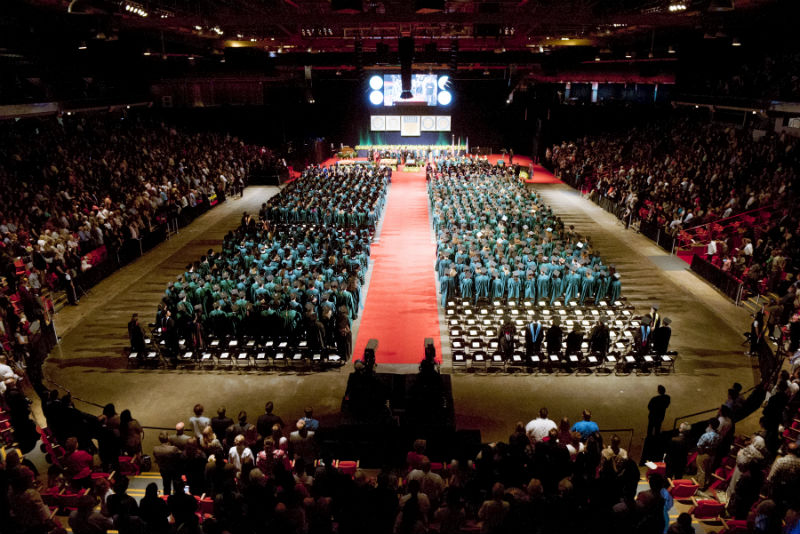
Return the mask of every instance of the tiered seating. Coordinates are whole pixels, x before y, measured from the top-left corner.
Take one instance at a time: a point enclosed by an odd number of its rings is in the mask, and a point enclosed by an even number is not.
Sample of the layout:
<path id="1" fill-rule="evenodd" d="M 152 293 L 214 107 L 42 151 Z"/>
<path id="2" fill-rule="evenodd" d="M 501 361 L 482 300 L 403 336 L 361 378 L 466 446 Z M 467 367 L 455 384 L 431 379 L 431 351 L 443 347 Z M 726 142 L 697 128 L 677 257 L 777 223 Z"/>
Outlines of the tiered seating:
<path id="1" fill-rule="evenodd" d="M 476 304 L 469 300 L 448 300 L 445 310 L 454 368 L 527 372 L 531 373 L 568 374 L 614 373 L 619 374 L 666 372 L 673 371 L 676 354 L 649 354 L 639 357 L 630 353 L 634 330 L 640 325 L 640 317 L 636 316 L 632 307 L 620 301 L 611 303 L 603 301 L 591 306 L 580 306 L 573 300 L 565 306 L 557 301 L 551 307 L 547 301 L 480 301 Z M 524 329 L 532 321 L 541 321 L 543 329 L 549 328 L 558 316 L 564 334 L 562 344 L 557 353 L 552 353 L 545 340 L 540 353 L 526 355 L 524 340 Z M 602 316 L 609 328 L 611 347 L 605 357 L 589 351 L 588 336 L 590 331 Z M 510 358 L 500 352 L 498 339 L 502 326 L 510 323 L 516 327 L 516 349 Z M 566 336 L 578 326 L 585 334 L 580 352 L 566 354 Z"/>

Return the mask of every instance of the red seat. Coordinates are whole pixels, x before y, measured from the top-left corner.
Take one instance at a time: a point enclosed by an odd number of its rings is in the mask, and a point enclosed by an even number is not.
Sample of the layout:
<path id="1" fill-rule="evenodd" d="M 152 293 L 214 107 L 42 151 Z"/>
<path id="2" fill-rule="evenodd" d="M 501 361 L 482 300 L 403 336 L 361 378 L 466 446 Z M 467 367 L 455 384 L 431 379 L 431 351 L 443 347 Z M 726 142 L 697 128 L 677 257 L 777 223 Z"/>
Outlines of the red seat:
<path id="1" fill-rule="evenodd" d="M 669 480 L 670 485 L 669 492 L 675 500 L 690 500 L 699 488 L 699 486 L 694 479 L 678 479 L 676 480 Z"/>
<path id="2" fill-rule="evenodd" d="M 725 508 L 724 504 L 718 501 L 711 499 L 702 499 L 698 500 L 692 497 L 692 501 L 694 505 L 689 512 L 696 520 L 717 520 Z"/>
<path id="3" fill-rule="evenodd" d="M 343 461 L 335 460 L 334 465 L 341 473 L 350 476 L 354 476 L 359 466 L 359 461 Z"/>
<path id="4" fill-rule="evenodd" d="M 722 521 L 725 528 L 718 533 L 720 534 L 745 534 L 749 532 L 746 520 L 724 519 Z"/>
<path id="5" fill-rule="evenodd" d="M 648 477 L 654 474 L 658 474 L 664 476 L 666 472 L 666 466 L 665 462 L 653 462 L 656 467 L 648 469 L 647 473 L 647 477 Z"/>
<path id="6" fill-rule="evenodd" d="M 119 456 L 119 469 L 121 474 L 128 476 L 138 476 L 140 473 L 140 467 L 136 461 L 134 457 L 126 456 Z"/>

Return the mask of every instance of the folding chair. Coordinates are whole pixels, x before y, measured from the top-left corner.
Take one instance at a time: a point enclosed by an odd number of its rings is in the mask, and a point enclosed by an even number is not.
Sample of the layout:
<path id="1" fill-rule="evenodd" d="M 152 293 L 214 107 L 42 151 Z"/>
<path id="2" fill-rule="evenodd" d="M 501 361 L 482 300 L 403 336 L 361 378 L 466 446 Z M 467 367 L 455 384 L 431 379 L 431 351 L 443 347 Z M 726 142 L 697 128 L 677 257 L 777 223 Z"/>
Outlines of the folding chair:
<path id="1" fill-rule="evenodd" d="M 457 351 L 453 351 L 452 356 L 452 364 L 453 368 L 460 367 L 466 370 L 467 366 L 467 358 L 466 354 L 462 349 Z"/>
<path id="2" fill-rule="evenodd" d="M 501 369 L 505 371 L 507 363 L 502 353 L 498 352 L 492 352 L 487 369 L 487 371 L 493 369 Z"/>
<path id="3" fill-rule="evenodd" d="M 527 357 L 527 363 L 531 371 L 538 374 L 542 367 L 542 359 L 540 353 L 534 353 Z"/>
<path id="4" fill-rule="evenodd" d="M 474 350 L 470 355 L 472 362 L 473 367 L 481 367 L 485 370 L 487 369 L 487 365 L 488 355 L 485 350 Z"/>
<path id="5" fill-rule="evenodd" d="M 684 500 L 689 501 L 692 499 L 700 487 L 694 479 L 678 479 L 677 480 L 669 479 L 668 478 L 669 486 L 668 490 L 673 499 L 680 501 Z"/>
<path id="6" fill-rule="evenodd" d="M 694 497 L 690 497 L 693 505 L 689 512 L 693 517 L 699 521 L 718 521 L 720 518 L 720 514 L 725 510 L 725 505 L 718 501 L 711 499 L 702 499 L 698 500 Z"/>
<path id="7" fill-rule="evenodd" d="M 329 364 L 335 366 L 340 367 L 346 362 L 342 355 L 337 352 L 339 351 L 328 351 L 325 355 L 325 361 Z"/>
<path id="8" fill-rule="evenodd" d="M 193 366 L 196 364 L 195 353 L 192 351 L 185 351 L 179 354 L 178 360 L 178 364 L 184 367 L 189 366 Z"/>
<path id="9" fill-rule="evenodd" d="M 355 475 L 360 465 L 360 460 L 352 461 L 333 460 L 333 466 L 339 470 L 340 474 L 353 477 Z"/>
<path id="10" fill-rule="evenodd" d="M 265 368 L 269 366 L 269 360 L 267 352 L 263 350 L 258 350 L 255 354 L 253 365 L 257 368 Z"/>
<path id="11" fill-rule="evenodd" d="M 224 350 L 219 352 L 217 356 L 217 365 L 224 365 L 230 369 L 234 366 L 233 360 L 231 354 L 228 350 Z"/>
<path id="12" fill-rule="evenodd" d="M 244 351 L 239 351 L 236 355 L 233 361 L 236 368 L 249 369 L 252 365 L 252 361 L 249 353 Z"/>

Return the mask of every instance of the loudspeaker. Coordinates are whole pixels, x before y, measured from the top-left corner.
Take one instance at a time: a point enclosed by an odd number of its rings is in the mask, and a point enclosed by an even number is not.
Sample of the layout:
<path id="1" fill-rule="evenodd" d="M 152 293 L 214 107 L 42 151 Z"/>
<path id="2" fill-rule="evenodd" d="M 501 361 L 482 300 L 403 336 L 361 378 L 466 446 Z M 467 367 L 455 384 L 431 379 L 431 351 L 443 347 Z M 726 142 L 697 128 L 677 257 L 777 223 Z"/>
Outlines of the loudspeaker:
<path id="1" fill-rule="evenodd" d="M 458 67 L 458 59 L 459 45 L 458 40 L 454 39 L 450 41 L 450 51 L 449 66 L 451 81 L 456 74 Z"/>
<path id="2" fill-rule="evenodd" d="M 416 13 L 421 14 L 426 14 L 440 12 L 444 11 L 445 5 L 444 0 L 416 0 L 415 4 L 416 8 Z"/>
<path id="3" fill-rule="evenodd" d="M 363 12 L 362 0 L 331 0 L 331 10 L 336 12 L 343 13 L 350 13 L 354 14 Z"/>
<path id="4" fill-rule="evenodd" d="M 412 67 L 414 51 L 414 41 L 412 37 L 400 37 L 398 44 L 398 53 L 401 70 L 401 99 L 411 99 L 413 95 L 411 91 L 412 87 L 411 77 L 412 75 Z"/>

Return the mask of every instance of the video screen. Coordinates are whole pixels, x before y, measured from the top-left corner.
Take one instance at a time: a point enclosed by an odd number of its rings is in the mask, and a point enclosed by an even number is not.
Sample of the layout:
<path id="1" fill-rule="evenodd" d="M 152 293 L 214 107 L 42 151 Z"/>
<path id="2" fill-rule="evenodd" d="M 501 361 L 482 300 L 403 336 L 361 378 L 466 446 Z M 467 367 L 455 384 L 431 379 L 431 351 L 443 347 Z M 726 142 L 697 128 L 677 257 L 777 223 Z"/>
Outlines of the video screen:
<path id="1" fill-rule="evenodd" d="M 421 104 L 429 106 L 437 106 L 437 80 L 438 76 L 433 74 L 416 74 L 412 76 L 412 85 L 411 89 L 413 96 L 411 99 L 403 99 L 403 102 L 408 102 Z M 401 77 L 399 74 L 383 74 L 384 82 L 383 86 L 384 96 L 384 106 L 393 106 L 399 101 L 402 90 Z"/>

